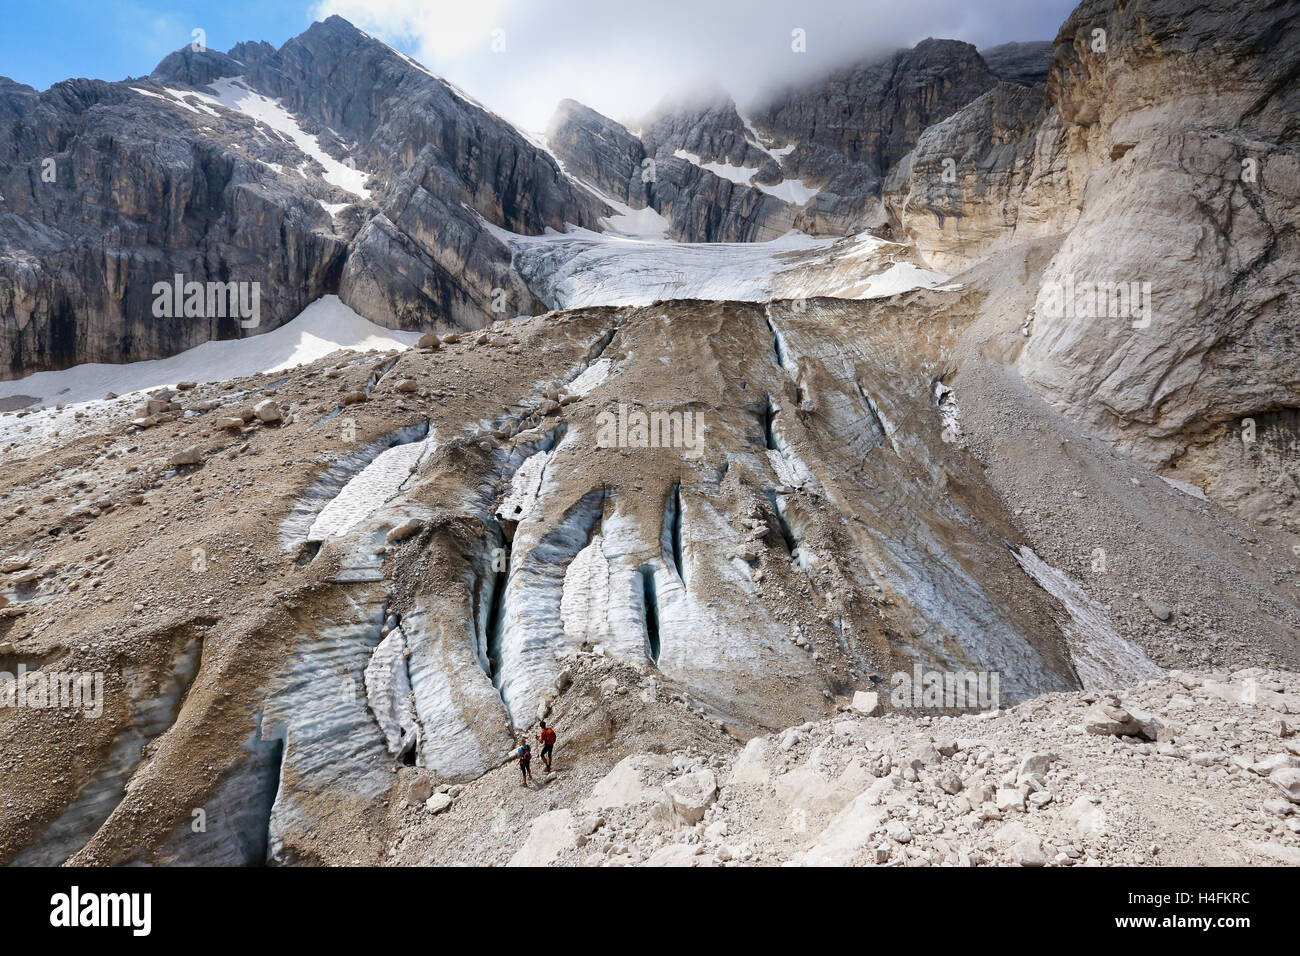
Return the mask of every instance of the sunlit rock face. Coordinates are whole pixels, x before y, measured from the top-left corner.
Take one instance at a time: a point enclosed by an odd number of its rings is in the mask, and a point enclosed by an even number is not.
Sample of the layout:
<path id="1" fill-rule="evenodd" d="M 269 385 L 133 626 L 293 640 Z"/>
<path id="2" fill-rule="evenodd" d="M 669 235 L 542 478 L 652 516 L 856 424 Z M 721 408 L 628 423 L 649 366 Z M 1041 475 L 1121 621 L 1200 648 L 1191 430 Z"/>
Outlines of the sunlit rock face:
<path id="1" fill-rule="evenodd" d="M 522 234 L 595 224 L 606 205 L 562 175 L 553 158 L 505 122 L 390 48 L 333 16 L 275 50 L 265 43 L 242 43 L 227 54 L 185 50 L 168 56 L 150 77 L 116 83 L 73 79 L 41 93 L 8 81 L 0 90 L 0 114 L 11 118 L 0 138 L 0 356 L 6 377 L 93 361 L 120 362 L 163 357 L 212 339 L 252 335 L 286 323 L 322 294 L 335 293 L 362 315 L 391 328 L 477 328 L 506 308 L 513 316 L 539 308 L 511 268 L 507 251 L 482 230 L 484 220 Z M 154 285 L 178 275 L 186 282 L 257 283 L 260 303 L 255 321 L 210 306 L 160 313 Z"/>

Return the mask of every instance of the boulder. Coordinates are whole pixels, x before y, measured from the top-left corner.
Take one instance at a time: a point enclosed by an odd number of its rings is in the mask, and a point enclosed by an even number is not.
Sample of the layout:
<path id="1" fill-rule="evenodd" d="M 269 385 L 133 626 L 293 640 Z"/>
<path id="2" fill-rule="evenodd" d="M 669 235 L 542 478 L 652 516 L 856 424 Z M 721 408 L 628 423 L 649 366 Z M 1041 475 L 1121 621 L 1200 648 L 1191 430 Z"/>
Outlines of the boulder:
<path id="1" fill-rule="evenodd" d="M 878 716 L 884 711 L 877 692 L 855 691 L 850 707 L 862 715 L 873 717 Z"/>
<path id="2" fill-rule="evenodd" d="M 662 797 L 663 791 L 656 787 L 646 785 L 645 780 L 648 775 L 655 772 L 664 773 L 669 766 L 668 759 L 657 755 L 635 754 L 621 760 L 604 778 L 597 783 L 584 803 L 585 810 L 595 810 L 634 805 L 656 801 Z"/>
<path id="3" fill-rule="evenodd" d="M 1300 803 L 1300 770 L 1293 767 L 1284 767 L 1272 771 L 1266 779 L 1273 785 L 1289 800 L 1293 803 Z"/>
<path id="4" fill-rule="evenodd" d="M 425 803 L 433 796 L 434 782 L 432 778 L 424 774 L 420 774 L 408 780 L 405 785 L 404 795 L 406 803 L 412 806 L 417 806 Z"/>
<path id="5" fill-rule="evenodd" d="M 278 405 L 269 398 L 260 402 L 253 407 L 253 413 L 256 418 L 264 424 L 274 424 L 282 421 L 282 412 Z"/>
<path id="6" fill-rule="evenodd" d="M 1106 819 L 1105 811 L 1097 798 L 1084 794 L 1075 799 L 1065 811 L 1063 815 L 1065 822 L 1073 826 L 1077 835 L 1081 837 L 1097 836 L 1104 831 Z"/>
<path id="7" fill-rule="evenodd" d="M 438 814 L 445 811 L 452 805 L 453 801 L 452 797 L 446 793 L 435 793 L 428 798 L 425 802 L 426 809 L 432 814 Z"/>
<path id="8" fill-rule="evenodd" d="M 669 844 L 654 851 L 646 861 L 644 865 L 648 867 L 678 867 L 709 866 L 714 865 L 709 857 L 699 855 L 700 847 L 696 845 L 686 844 Z"/>
<path id="9" fill-rule="evenodd" d="M 1097 701 L 1084 715 L 1083 721 L 1085 730 L 1090 734 L 1136 736 L 1141 733 L 1141 726 L 1128 711 L 1116 705 L 1103 701 Z"/>
<path id="10" fill-rule="evenodd" d="M 1025 867 L 1041 867 L 1046 865 L 1048 861 L 1041 842 L 1037 837 L 1026 836 L 1014 844 L 1011 851 L 1011 856 L 1017 865 Z"/>
<path id="11" fill-rule="evenodd" d="M 665 789 L 672 803 L 674 813 L 685 824 L 692 825 L 702 820 L 709 805 L 713 803 L 717 795 L 717 780 L 712 770 L 701 769 L 678 778 L 670 783 Z"/>
<path id="12" fill-rule="evenodd" d="M 865 847 L 878 832 L 888 812 L 888 808 L 880 802 L 879 794 L 870 790 L 861 794 L 835 817 L 804 854 L 801 862 L 807 866 L 844 866 L 851 863 L 861 849 Z"/>
<path id="13" fill-rule="evenodd" d="M 387 542 L 392 543 L 399 542 L 408 538 L 419 532 L 423 526 L 423 520 L 416 518 L 409 518 L 389 530 L 386 536 Z"/>
<path id="14" fill-rule="evenodd" d="M 946 793 L 950 795 L 955 795 L 960 792 L 963 786 L 961 778 L 954 772 L 950 770 L 939 774 L 935 781 L 940 788 Z"/>
<path id="15" fill-rule="evenodd" d="M 1061 758 L 1053 752 L 1029 754 L 1022 759 L 1017 772 L 1017 780 L 1033 775 L 1041 778 L 1055 762 Z"/>
<path id="16" fill-rule="evenodd" d="M 998 810 L 1005 813 L 1012 810 L 1021 811 L 1025 810 L 1025 803 L 1026 795 L 1024 791 L 1018 788 L 998 788 L 996 795 L 996 803 Z"/>
<path id="17" fill-rule="evenodd" d="M 770 745 L 765 737 L 753 737 L 745 746 L 737 757 L 732 767 L 729 785 L 765 785 L 771 782 L 772 772 L 768 765 Z"/>
<path id="18" fill-rule="evenodd" d="M 194 447 L 189 447 L 173 453 L 168 460 L 170 465 L 177 468 L 181 467 L 198 465 L 202 462 L 203 458 L 202 454 L 198 448 Z"/>
<path id="19" fill-rule="evenodd" d="M 512 867 L 530 867 L 545 866 L 555 861 L 564 852 L 577 847 L 577 829 L 572 811 L 568 809 L 559 809 L 540 815 L 531 822 L 528 834 L 523 844 L 506 865 Z"/>

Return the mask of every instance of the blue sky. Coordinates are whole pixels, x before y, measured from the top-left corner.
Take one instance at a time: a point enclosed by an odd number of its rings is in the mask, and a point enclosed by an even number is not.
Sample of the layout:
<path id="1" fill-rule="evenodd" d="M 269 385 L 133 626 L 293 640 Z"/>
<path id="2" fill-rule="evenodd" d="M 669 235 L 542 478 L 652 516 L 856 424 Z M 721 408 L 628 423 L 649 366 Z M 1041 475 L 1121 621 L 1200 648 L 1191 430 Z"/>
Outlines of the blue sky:
<path id="1" fill-rule="evenodd" d="M 765 0 L 205 0 L 0 0 L 0 73 L 40 89 L 75 75 L 111 80 L 147 75 L 166 54 L 191 42 L 191 30 L 202 28 L 209 48 L 225 51 L 241 40 L 264 40 L 276 46 L 333 12 L 419 61 L 522 127 L 541 131 L 559 99 L 570 96 L 618 120 L 635 123 L 664 98 L 708 87 L 725 88 L 743 108 L 777 86 L 823 76 L 833 68 L 934 36 L 965 40 L 981 48 L 1010 40 L 1051 40 L 1077 0 Z M 805 48 L 792 55 L 793 30 L 806 34 Z"/>
<path id="2" fill-rule="evenodd" d="M 203 2 L 136 0 L 0 0 L 0 74 L 41 89 L 66 78 L 83 76 L 111 80 L 148 74 L 166 54 L 189 43 L 193 28 L 205 29 L 208 47 L 224 51 L 243 39 L 263 39 L 277 46 L 312 23 L 312 2 L 275 2 L 271 0 L 210 0 Z"/>

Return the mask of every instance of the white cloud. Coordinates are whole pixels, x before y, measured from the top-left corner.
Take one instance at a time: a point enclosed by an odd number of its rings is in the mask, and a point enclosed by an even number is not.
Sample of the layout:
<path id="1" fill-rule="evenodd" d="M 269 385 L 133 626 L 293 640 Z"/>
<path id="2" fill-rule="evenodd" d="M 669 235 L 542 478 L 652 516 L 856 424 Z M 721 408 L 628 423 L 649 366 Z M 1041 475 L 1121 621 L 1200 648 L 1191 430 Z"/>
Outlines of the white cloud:
<path id="1" fill-rule="evenodd" d="M 1011 40 L 1052 39 L 1075 0 L 854 0 L 465 0 L 317 0 L 313 13 L 318 19 L 335 13 L 412 56 L 526 129 L 543 129 L 558 100 L 568 96 L 623 121 L 637 121 L 665 96 L 707 85 L 721 85 L 743 103 L 775 86 L 825 74 L 832 68 L 933 36 L 963 39 L 982 47 Z M 807 53 L 791 51 L 791 30 L 806 31 Z"/>

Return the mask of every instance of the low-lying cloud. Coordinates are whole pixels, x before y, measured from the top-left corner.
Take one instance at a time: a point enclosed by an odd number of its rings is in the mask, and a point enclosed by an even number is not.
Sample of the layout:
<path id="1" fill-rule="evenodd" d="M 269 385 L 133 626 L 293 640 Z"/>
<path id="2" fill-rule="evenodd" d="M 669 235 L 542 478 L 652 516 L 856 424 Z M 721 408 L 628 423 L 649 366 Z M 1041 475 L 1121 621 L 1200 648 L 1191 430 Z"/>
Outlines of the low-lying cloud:
<path id="1" fill-rule="evenodd" d="M 1073 0 L 907 0 L 662 0 L 623 3 L 618 0 L 472 0 L 318 0 L 313 12 L 319 19 L 334 13 L 414 57 L 501 114 L 528 129 L 542 130 L 559 100 L 568 96 L 623 121 L 636 122 L 666 96 L 720 86 L 743 103 L 757 100 L 773 88 L 824 74 L 834 67 L 914 43 L 929 36 L 962 39 L 982 48 L 1007 41 L 1052 39 L 1074 4 Z M 795 52 L 797 31 L 803 31 L 804 52 Z"/>

